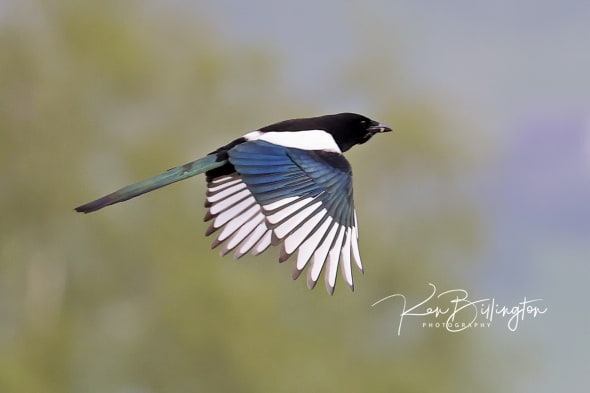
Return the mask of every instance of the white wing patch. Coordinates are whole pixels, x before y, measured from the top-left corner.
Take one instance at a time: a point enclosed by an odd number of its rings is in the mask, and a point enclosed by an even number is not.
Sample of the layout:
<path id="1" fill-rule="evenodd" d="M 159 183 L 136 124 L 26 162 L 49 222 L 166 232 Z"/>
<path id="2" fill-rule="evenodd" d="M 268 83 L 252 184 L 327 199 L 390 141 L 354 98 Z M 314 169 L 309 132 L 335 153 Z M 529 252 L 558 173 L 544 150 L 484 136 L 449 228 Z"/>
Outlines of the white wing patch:
<path id="1" fill-rule="evenodd" d="M 219 177 L 208 182 L 207 196 L 205 205 L 208 209 L 204 219 L 210 222 L 206 235 L 217 233 L 211 248 L 215 248 L 222 244 L 221 256 L 234 251 L 234 258 L 240 258 L 249 252 L 256 256 L 268 249 L 272 244 L 281 246 L 279 261 L 283 262 L 293 254 L 297 253 L 292 276 L 295 280 L 309 263 L 306 283 L 310 289 L 315 287 L 323 269 L 327 291 L 332 295 L 336 283 L 337 271 L 340 266 L 344 281 L 354 291 L 351 263 L 351 255 L 357 267 L 362 271 L 362 267 L 358 247 L 356 214 L 352 228 L 342 225 L 333 220 L 316 197 L 290 197 L 262 206 L 258 204 L 237 173 Z"/>
<path id="2" fill-rule="evenodd" d="M 293 132 L 286 131 L 276 132 L 266 132 L 256 131 L 248 133 L 243 137 L 248 141 L 261 140 L 281 146 L 301 149 L 306 150 L 321 150 L 329 152 L 341 153 L 341 151 L 331 134 L 322 130 L 309 130 Z"/>

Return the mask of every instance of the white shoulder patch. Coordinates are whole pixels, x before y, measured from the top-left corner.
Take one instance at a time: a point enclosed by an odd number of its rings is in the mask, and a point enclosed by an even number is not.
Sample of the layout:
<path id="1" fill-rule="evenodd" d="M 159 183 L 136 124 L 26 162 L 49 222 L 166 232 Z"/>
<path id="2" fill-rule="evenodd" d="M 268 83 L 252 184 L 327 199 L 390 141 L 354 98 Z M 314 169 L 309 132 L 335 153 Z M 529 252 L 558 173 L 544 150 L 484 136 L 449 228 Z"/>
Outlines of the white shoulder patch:
<path id="1" fill-rule="evenodd" d="M 243 136 L 247 141 L 262 140 L 274 144 L 286 147 L 296 148 L 306 150 L 321 150 L 330 152 L 341 153 L 341 151 L 334 139 L 328 132 L 321 130 L 310 130 L 306 131 L 300 131 L 292 132 L 288 131 L 276 132 L 268 132 L 254 131 Z"/>

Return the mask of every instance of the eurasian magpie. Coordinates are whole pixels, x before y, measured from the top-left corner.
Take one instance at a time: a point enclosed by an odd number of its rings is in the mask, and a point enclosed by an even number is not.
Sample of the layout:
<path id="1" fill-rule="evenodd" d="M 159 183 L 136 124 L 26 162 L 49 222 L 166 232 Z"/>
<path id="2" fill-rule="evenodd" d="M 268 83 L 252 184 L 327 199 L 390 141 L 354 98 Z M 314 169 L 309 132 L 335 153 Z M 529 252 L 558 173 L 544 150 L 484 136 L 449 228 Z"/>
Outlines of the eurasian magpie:
<path id="1" fill-rule="evenodd" d="M 323 268 L 326 288 L 333 295 L 339 263 L 345 283 L 354 291 L 351 263 L 351 256 L 359 270 L 363 272 L 358 245 L 357 217 L 354 209 L 351 166 L 342 154 L 353 146 L 366 143 L 374 134 L 391 131 L 390 127 L 358 114 L 341 113 L 317 117 L 293 119 L 276 123 L 246 134 L 204 157 L 145 180 L 122 188 L 110 194 L 76 208 L 78 212 L 89 213 L 110 205 L 127 200 L 167 185 L 202 173 L 206 174 L 207 188 L 205 206 L 207 210 L 204 220 L 210 223 L 206 236 L 219 232 L 212 244 L 212 249 L 222 244 L 221 255 L 234 251 L 234 257 L 239 258 L 248 253 L 259 255 L 271 245 L 281 245 L 279 263 L 287 260 L 292 254 L 297 253 L 292 278 L 296 279 L 308 264 L 307 283 L 310 290 L 314 287 Z"/>

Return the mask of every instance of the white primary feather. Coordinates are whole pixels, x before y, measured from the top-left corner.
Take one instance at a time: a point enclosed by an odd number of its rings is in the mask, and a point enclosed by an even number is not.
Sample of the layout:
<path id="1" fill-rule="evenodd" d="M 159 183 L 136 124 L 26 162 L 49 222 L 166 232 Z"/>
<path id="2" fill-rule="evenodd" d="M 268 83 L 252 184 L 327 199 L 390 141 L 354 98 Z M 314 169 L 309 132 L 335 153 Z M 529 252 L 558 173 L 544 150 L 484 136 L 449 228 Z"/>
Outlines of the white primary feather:
<path id="1" fill-rule="evenodd" d="M 351 254 L 352 229 L 350 227 L 346 228 L 346 232 L 344 244 L 342 248 L 341 254 L 341 258 L 342 274 L 345 281 L 352 289 L 353 281 L 351 267 L 351 262 L 350 258 Z"/>
<path id="2" fill-rule="evenodd" d="M 328 254 L 326 265 L 325 278 L 326 286 L 331 290 L 333 290 L 336 281 L 338 266 L 339 261 L 342 248 L 342 244 L 345 231 L 345 227 L 339 225 L 338 229 L 338 233 L 332 246 Z"/>
<path id="3" fill-rule="evenodd" d="M 298 270 L 303 270 L 303 269 L 312 255 L 315 251 L 323 236 L 328 229 L 332 221 L 332 217 L 327 217 L 323 224 L 304 242 L 299 246 L 297 258 L 296 266 Z"/>
<path id="4" fill-rule="evenodd" d="M 320 200 L 302 210 L 287 220 L 282 223 L 274 229 L 275 234 L 278 239 L 282 239 L 290 233 L 299 225 L 305 220 L 321 205 Z"/>
<path id="5" fill-rule="evenodd" d="M 353 258 L 359 270 L 363 271 L 360 255 L 358 245 L 358 236 L 356 226 L 352 228 L 351 245 Z"/>
<path id="6" fill-rule="evenodd" d="M 238 192 L 224 199 L 219 201 L 210 208 L 210 213 L 214 215 L 218 214 L 227 209 L 231 207 L 251 195 L 250 191 L 246 189 Z"/>
<path id="7" fill-rule="evenodd" d="M 254 204 L 242 213 L 237 215 L 226 224 L 221 231 L 217 238 L 218 241 L 224 241 L 233 234 L 244 225 L 247 221 L 252 219 L 259 211 L 259 207 Z"/>
<path id="8" fill-rule="evenodd" d="M 312 198 L 302 198 L 296 202 L 282 208 L 275 213 L 266 215 L 269 222 L 272 225 L 276 224 L 282 221 L 289 216 L 297 212 L 306 205 L 314 199 Z M 265 205 L 264 207 L 263 207 L 265 211 L 269 211 L 271 209 L 267 209 Z"/>
<path id="9" fill-rule="evenodd" d="M 268 212 L 272 211 L 281 207 L 287 205 L 296 200 L 300 198 L 301 197 L 295 196 L 293 197 L 287 197 L 271 203 L 262 206 L 263 209 Z"/>
<path id="10" fill-rule="evenodd" d="M 259 224 L 264 222 L 264 215 L 261 214 L 259 207 L 256 205 L 251 208 L 256 211 L 255 215 L 241 226 L 238 231 L 235 232 L 227 242 L 225 246 L 228 250 L 234 249 L 236 247 L 246 239 L 248 235 L 252 233 Z"/>
<path id="11" fill-rule="evenodd" d="M 212 180 L 209 184 L 207 192 L 211 193 L 216 193 L 221 190 L 228 187 L 241 182 L 240 178 L 236 176 L 223 176 L 225 177 L 220 177 Z"/>
<path id="12" fill-rule="evenodd" d="M 327 209 L 322 209 L 317 213 L 307 220 L 303 225 L 290 235 L 285 238 L 284 241 L 285 250 L 287 254 L 292 254 L 309 235 L 325 214 L 327 214 Z"/>
<path id="13" fill-rule="evenodd" d="M 215 228 L 219 228 L 227 223 L 231 220 L 237 215 L 249 207 L 256 202 L 252 196 L 250 196 L 241 202 L 224 211 L 215 217 L 214 224 Z"/>
<path id="14" fill-rule="evenodd" d="M 222 183 L 224 183 L 233 179 L 238 179 L 239 181 L 239 175 L 238 177 L 235 173 L 233 174 L 225 175 L 217 177 L 212 179 L 208 182 L 209 186 L 214 185 L 218 185 Z"/>
<path id="15" fill-rule="evenodd" d="M 265 251 L 271 244 L 272 242 L 272 231 L 268 230 L 263 234 L 263 236 L 262 237 L 254 247 L 252 251 L 253 255 L 258 255 Z"/>
<path id="16" fill-rule="evenodd" d="M 236 184 L 210 195 L 206 198 L 209 203 L 214 203 L 224 199 L 242 190 L 246 189 L 246 185 L 242 182 Z"/>
<path id="17" fill-rule="evenodd" d="M 338 228 L 338 226 L 335 222 L 330 229 L 327 235 L 324 239 L 321 244 L 316 250 L 313 255 L 312 261 L 308 273 L 308 285 L 310 284 L 309 279 L 314 283 L 310 285 L 315 285 L 315 283 L 318 279 L 327 257 L 330 247 L 332 244 L 335 235 Z"/>
<path id="18" fill-rule="evenodd" d="M 262 220 L 244 241 L 240 245 L 234 256 L 238 257 L 238 258 L 247 253 L 251 251 L 252 249 L 260 240 L 265 234 L 270 232 L 267 227 L 264 221 L 264 216 L 262 216 Z"/>

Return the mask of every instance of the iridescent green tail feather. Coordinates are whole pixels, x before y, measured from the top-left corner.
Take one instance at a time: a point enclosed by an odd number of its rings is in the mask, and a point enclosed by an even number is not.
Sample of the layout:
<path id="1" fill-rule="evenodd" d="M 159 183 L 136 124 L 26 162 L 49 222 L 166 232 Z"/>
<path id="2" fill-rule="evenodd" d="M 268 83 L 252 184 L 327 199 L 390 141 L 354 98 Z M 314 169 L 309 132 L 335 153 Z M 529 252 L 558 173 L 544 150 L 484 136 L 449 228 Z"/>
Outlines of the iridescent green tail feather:
<path id="1" fill-rule="evenodd" d="M 133 184 L 124 187 L 112 193 L 98 199 L 75 208 L 77 212 L 89 213 L 110 205 L 117 203 L 122 202 L 181 180 L 206 172 L 224 165 L 227 161 L 217 161 L 217 155 L 213 154 L 178 167 L 173 168 L 161 174 Z"/>

